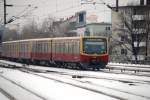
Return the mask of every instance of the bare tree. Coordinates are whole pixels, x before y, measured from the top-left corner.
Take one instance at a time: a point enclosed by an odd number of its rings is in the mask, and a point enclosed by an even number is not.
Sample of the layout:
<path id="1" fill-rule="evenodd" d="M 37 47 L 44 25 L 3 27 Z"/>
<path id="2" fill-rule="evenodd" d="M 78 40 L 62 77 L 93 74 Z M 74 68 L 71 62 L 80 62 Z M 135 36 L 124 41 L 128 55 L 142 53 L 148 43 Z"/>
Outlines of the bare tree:
<path id="1" fill-rule="evenodd" d="M 52 17 L 50 15 L 47 19 L 46 17 L 43 22 L 42 22 L 40 27 L 39 30 L 40 33 L 46 36 L 53 37 L 54 35 L 54 29 L 53 24 L 55 21 L 56 20 Z"/>
<path id="2" fill-rule="evenodd" d="M 44 19 L 41 23 L 37 23 L 33 20 L 28 23 L 25 25 L 24 26 L 22 30 L 22 39 L 31 38 L 37 38 L 52 37 L 63 37 L 68 35 L 66 34 L 69 30 L 69 25 L 70 25 L 68 21 L 56 21 L 53 17 L 49 16 L 49 17 Z"/>
<path id="3" fill-rule="evenodd" d="M 8 41 L 17 40 L 18 36 L 17 34 L 17 30 L 13 29 L 5 28 L 5 29 L 2 36 L 2 41 Z"/>
<path id="4" fill-rule="evenodd" d="M 22 31 L 19 35 L 20 35 L 20 39 L 27 39 L 34 38 L 39 34 L 37 34 L 39 30 L 38 31 L 38 26 L 37 22 L 33 19 L 31 20 L 29 20 L 28 23 L 27 23 L 23 26 Z"/>
<path id="5" fill-rule="evenodd" d="M 121 24 L 119 25 L 118 26 L 115 30 L 118 31 L 118 35 L 119 37 L 123 37 L 124 41 L 118 41 L 118 45 L 119 43 L 121 47 L 122 46 L 126 48 L 127 50 L 131 51 L 134 56 L 135 60 L 135 63 L 139 62 L 138 61 L 138 56 L 141 52 L 140 46 L 141 47 L 142 42 L 146 42 L 146 46 L 145 50 L 142 51 L 143 52 L 145 52 L 145 56 L 147 56 L 147 52 L 148 48 L 147 49 L 148 43 L 148 36 L 150 33 L 150 12 L 148 7 L 144 6 L 145 7 L 141 6 L 131 6 L 127 9 L 125 9 L 121 12 L 118 13 L 120 13 L 119 16 L 121 20 Z"/>
<path id="6" fill-rule="evenodd" d="M 147 61 L 148 53 L 148 44 L 149 46 L 148 41 L 150 34 L 150 11 L 147 11 L 143 13 L 145 13 L 145 14 L 144 18 L 143 18 L 145 22 L 144 28 L 145 27 L 146 28 L 145 32 L 146 38 L 146 52 L 145 53 L 146 59 Z"/>

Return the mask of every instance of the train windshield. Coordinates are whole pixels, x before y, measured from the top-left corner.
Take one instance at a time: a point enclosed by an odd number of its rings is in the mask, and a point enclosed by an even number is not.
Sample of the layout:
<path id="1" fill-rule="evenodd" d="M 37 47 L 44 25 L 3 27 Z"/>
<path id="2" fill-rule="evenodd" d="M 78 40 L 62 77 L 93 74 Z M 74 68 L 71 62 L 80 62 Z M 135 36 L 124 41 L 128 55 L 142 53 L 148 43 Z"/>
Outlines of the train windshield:
<path id="1" fill-rule="evenodd" d="M 105 54 L 107 51 L 107 43 L 106 45 L 107 41 L 106 39 L 96 38 L 84 38 L 83 41 L 83 52 L 87 54 Z"/>

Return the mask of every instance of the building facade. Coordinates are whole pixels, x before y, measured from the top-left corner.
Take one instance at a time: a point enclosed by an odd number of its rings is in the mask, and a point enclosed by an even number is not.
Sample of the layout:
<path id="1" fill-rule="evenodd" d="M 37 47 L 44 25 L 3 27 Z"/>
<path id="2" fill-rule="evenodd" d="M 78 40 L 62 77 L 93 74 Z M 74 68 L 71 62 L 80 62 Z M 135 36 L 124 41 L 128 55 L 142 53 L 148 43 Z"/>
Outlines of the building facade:
<path id="1" fill-rule="evenodd" d="M 111 33 L 111 23 L 101 22 L 97 22 L 97 16 L 95 15 L 88 15 L 87 12 L 83 11 L 76 13 L 77 18 L 76 23 L 77 34 L 79 35 L 86 36 L 109 36 Z"/>
<path id="2" fill-rule="evenodd" d="M 128 6 L 119 6 L 118 11 L 119 12 L 114 12 L 116 11 L 112 10 L 112 37 L 111 39 L 113 48 L 112 49 L 112 60 L 122 62 L 126 62 L 130 61 L 135 62 L 135 60 L 137 64 L 137 60 L 140 63 L 146 63 L 150 62 L 150 6 L 148 1 L 145 5 L 145 1 L 144 0 L 140 0 L 140 5 Z M 115 7 L 112 9 L 116 9 Z"/>

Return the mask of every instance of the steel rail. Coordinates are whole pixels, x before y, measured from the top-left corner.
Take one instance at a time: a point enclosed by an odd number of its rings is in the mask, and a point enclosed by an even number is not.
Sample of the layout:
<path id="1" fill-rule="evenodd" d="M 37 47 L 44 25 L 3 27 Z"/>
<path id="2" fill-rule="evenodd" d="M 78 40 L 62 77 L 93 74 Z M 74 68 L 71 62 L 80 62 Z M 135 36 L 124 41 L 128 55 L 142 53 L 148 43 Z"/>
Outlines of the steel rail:
<path id="1" fill-rule="evenodd" d="M 15 97 L 8 93 L 4 90 L 1 88 L 0 87 L 0 92 L 10 100 L 17 100 Z"/>
<path id="2" fill-rule="evenodd" d="M 4 76 L 0 74 L 0 78 L 1 77 L 6 80 L 16 85 L 30 93 L 42 99 L 43 100 L 48 100 L 44 97 L 43 97 L 36 93 L 26 88 L 19 84 L 14 81 L 11 80 Z M 13 99 L 12 98 L 12 100 L 13 100 Z M 15 99 L 14 98 L 14 100 L 15 100 Z"/>

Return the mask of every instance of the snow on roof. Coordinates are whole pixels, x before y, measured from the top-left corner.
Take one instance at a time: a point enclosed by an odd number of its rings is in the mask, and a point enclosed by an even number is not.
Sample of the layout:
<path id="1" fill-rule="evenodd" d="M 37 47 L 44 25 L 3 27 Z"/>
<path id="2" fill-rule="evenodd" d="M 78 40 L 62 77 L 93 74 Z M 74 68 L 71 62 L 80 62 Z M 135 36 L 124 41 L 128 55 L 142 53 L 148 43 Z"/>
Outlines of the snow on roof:
<path id="1" fill-rule="evenodd" d="M 36 41 L 41 41 L 46 40 L 59 39 L 76 39 L 81 37 L 59 37 L 55 38 L 45 38 L 31 39 L 20 40 L 12 41 L 7 41 L 2 43 L 12 43 L 19 42 L 23 42 Z"/>
<path id="2" fill-rule="evenodd" d="M 79 37 L 64 37 L 50 38 L 45 38 L 31 39 L 20 40 L 12 41 L 7 41 L 2 43 L 11 43 L 24 42 L 34 41 L 38 41 L 51 40 L 56 40 L 69 39 L 79 39 L 83 37 L 81 37 L 77 36 Z M 102 36 L 83 36 L 86 38 L 90 37 L 97 38 L 106 38 Z"/>

